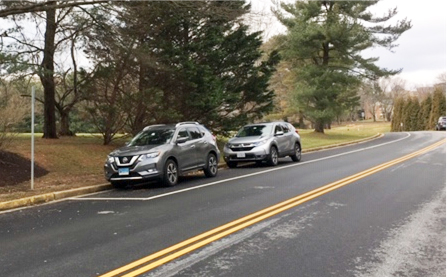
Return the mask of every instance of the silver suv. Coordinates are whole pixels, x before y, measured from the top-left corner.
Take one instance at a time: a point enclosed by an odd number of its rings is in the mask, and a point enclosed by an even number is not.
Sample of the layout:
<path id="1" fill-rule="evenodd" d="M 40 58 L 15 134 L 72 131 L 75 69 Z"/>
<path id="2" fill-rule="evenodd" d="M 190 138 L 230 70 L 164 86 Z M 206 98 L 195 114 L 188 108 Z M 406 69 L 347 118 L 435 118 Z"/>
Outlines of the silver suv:
<path id="1" fill-rule="evenodd" d="M 441 116 L 438 120 L 437 124 L 436 124 L 435 128 L 437 131 L 440 130 L 446 130 L 446 116 Z"/>
<path id="2" fill-rule="evenodd" d="M 255 161 L 260 165 L 264 160 L 270 165 L 274 166 L 278 164 L 278 157 L 290 156 L 293 161 L 297 162 L 301 160 L 301 144 L 300 137 L 294 126 L 286 122 L 270 122 L 268 123 L 251 124 L 245 126 L 240 129 L 235 137 L 230 139 L 224 147 L 224 158 L 227 164 L 231 168 L 237 167 L 238 162 Z"/>
<path id="3" fill-rule="evenodd" d="M 165 186 L 173 186 L 177 184 L 180 175 L 190 171 L 203 170 L 207 177 L 213 177 L 217 175 L 218 171 L 218 163 L 220 154 L 214 136 L 203 126 L 196 122 L 182 122 L 175 125 L 155 125 L 147 126 L 139 133 L 125 146 L 115 150 L 109 154 L 104 165 L 105 178 L 109 181 L 116 187 L 124 187 L 132 181 L 141 180 L 160 180 Z"/>

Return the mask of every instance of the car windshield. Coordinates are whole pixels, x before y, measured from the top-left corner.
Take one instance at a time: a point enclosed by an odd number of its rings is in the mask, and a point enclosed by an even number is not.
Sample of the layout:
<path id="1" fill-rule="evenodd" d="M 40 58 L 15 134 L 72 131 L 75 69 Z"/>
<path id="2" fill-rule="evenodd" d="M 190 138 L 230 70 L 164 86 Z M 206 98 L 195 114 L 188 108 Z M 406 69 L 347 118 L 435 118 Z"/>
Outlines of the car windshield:
<path id="1" fill-rule="evenodd" d="M 253 125 L 249 126 L 245 126 L 239 130 L 239 131 L 236 136 L 236 137 L 240 137 L 259 136 L 266 136 L 271 134 L 272 129 L 272 125 Z"/>
<path id="2" fill-rule="evenodd" d="M 159 145 L 167 143 L 170 141 L 176 129 L 172 128 L 164 128 L 162 129 L 150 129 L 143 131 L 138 134 L 132 139 L 128 145 L 129 146 L 136 146 L 155 145 Z"/>

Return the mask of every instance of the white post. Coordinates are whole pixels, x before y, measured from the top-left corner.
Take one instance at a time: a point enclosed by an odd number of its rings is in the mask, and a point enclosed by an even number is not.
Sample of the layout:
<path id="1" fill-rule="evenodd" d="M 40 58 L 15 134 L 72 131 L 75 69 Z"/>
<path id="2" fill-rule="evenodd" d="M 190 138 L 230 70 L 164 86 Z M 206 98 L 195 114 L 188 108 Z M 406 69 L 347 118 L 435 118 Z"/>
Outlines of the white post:
<path id="1" fill-rule="evenodd" d="M 31 190 L 35 189 L 34 188 L 34 118 L 34 114 L 35 94 L 35 88 L 33 85 L 32 89 L 31 102 Z"/>

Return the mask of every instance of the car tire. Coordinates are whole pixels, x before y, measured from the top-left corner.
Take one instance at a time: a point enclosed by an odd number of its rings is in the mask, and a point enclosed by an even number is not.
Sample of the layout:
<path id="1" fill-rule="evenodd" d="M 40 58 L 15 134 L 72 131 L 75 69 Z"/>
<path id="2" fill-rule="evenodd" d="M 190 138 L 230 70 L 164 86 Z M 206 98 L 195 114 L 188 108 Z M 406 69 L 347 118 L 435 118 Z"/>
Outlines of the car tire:
<path id="1" fill-rule="evenodd" d="M 217 158 L 215 154 L 210 153 L 207 158 L 207 162 L 205 167 L 204 169 L 204 173 L 206 177 L 214 177 L 217 175 L 218 171 L 218 163 Z"/>
<path id="2" fill-rule="evenodd" d="M 270 153 L 267 162 L 268 165 L 272 166 L 276 166 L 278 163 L 278 151 L 276 147 L 274 146 L 272 146 L 270 150 Z"/>
<path id="3" fill-rule="evenodd" d="M 127 183 L 122 181 L 111 181 L 112 186 L 117 189 L 124 189 L 127 185 Z"/>
<path id="4" fill-rule="evenodd" d="M 301 148 L 299 144 L 300 143 L 295 143 L 294 150 L 294 154 L 290 156 L 292 160 L 292 161 L 297 162 L 299 162 L 301 159 Z"/>
<path id="5" fill-rule="evenodd" d="M 229 161 L 228 163 L 227 161 L 227 166 L 230 168 L 236 168 L 237 166 L 237 162 Z"/>
<path id="6" fill-rule="evenodd" d="M 176 185 L 178 183 L 179 173 L 177 163 L 173 160 L 172 159 L 168 159 L 164 167 L 164 169 L 162 181 L 163 185 L 171 187 Z"/>

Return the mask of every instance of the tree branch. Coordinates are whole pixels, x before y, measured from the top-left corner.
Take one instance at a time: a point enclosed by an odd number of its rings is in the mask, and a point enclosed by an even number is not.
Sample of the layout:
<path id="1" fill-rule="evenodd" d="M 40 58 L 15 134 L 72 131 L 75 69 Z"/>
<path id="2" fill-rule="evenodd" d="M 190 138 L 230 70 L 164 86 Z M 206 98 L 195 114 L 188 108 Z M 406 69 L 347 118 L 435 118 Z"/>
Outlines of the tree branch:
<path id="1" fill-rule="evenodd" d="M 95 0 L 91 1 L 87 1 L 81 2 L 78 1 L 60 4 L 49 4 L 45 2 L 18 7 L 7 8 L 2 10 L 0 10 L 0 17 L 5 17 L 13 15 L 23 14 L 27 13 L 47 11 L 48 10 L 58 8 L 63 8 L 79 6 L 84 5 L 88 5 L 108 2 L 109 1 L 99 0 Z"/>

